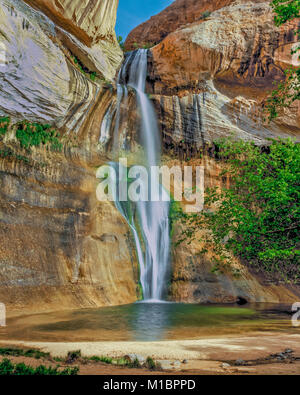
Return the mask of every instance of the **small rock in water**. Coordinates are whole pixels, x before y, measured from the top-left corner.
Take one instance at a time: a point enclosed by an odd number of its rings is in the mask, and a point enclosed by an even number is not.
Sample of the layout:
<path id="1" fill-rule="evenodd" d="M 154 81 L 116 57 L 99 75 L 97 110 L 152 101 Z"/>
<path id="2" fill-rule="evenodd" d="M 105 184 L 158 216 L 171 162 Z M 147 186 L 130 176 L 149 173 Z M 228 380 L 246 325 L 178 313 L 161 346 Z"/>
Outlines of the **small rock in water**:
<path id="1" fill-rule="evenodd" d="M 289 354 L 293 353 L 294 351 L 290 349 L 286 349 L 284 352 L 284 353 Z"/>
<path id="2" fill-rule="evenodd" d="M 235 365 L 238 366 L 244 366 L 245 365 L 245 361 L 241 359 L 239 359 L 235 361 Z"/>
<path id="3" fill-rule="evenodd" d="M 187 364 L 188 362 L 185 358 L 182 362 L 183 364 Z"/>

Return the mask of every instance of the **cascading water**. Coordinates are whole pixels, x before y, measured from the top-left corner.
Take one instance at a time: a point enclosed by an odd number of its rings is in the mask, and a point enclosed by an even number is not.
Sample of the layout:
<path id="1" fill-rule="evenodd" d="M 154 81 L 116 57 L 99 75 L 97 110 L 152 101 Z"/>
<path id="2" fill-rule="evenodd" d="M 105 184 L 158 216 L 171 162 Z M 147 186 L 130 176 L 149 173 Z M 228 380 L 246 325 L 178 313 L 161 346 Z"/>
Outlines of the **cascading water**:
<path id="1" fill-rule="evenodd" d="M 128 223 L 134 236 L 140 267 L 140 280 L 143 291 L 143 296 L 145 301 L 161 301 L 165 298 L 167 277 L 169 266 L 170 242 L 169 217 L 170 203 L 161 199 L 156 199 L 152 202 L 150 198 L 149 201 L 141 201 L 135 204 L 133 209 L 133 203 L 116 201 L 116 206 Z M 118 79 L 118 96 L 116 122 L 114 133 L 114 147 L 116 147 L 116 137 L 120 122 L 120 103 L 123 97 L 127 100 L 128 87 L 132 88 L 136 91 L 137 105 L 141 119 L 140 132 L 148 169 L 152 167 L 160 165 L 161 145 L 157 123 L 157 118 L 152 104 L 146 92 L 147 64 L 148 51 L 142 49 L 128 54 L 128 55 L 120 71 Z M 139 226 L 140 232 L 138 232 L 135 222 L 136 217 L 139 222 Z M 167 193 L 161 186 L 160 196 Z M 137 212 L 137 216 L 133 214 L 134 208 Z M 151 183 L 158 181 L 151 179 Z M 144 243 L 144 253 L 142 246 Z"/>

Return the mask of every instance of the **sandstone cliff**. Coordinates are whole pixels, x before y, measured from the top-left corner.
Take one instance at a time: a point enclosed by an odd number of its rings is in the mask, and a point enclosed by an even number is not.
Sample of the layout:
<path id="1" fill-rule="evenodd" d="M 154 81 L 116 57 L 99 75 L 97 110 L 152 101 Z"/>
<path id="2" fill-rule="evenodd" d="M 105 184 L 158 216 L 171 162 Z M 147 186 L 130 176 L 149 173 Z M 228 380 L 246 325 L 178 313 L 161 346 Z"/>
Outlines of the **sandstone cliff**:
<path id="1" fill-rule="evenodd" d="M 159 44 L 152 49 L 151 79 L 152 89 L 156 96 L 158 110 L 161 114 L 161 123 L 164 134 L 177 144 L 183 140 L 198 145 L 207 142 L 211 142 L 216 138 L 235 134 L 238 138 L 264 143 L 266 138 L 278 136 L 285 137 L 292 136 L 299 139 L 299 105 L 295 104 L 294 108 L 285 112 L 276 123 L 269 124 L 264 122 L 263 103 L 267 95 L 273 88 L 273 84 L 284 79 L 284 69 L 289 64 L 299 64 L 298 60 L 290 55 L 291 50 L 297 43 L 294 33 L 295 27 L 291 24 L 279 29 L 274 26 L 272 11 L 268 2 L 239 0 L 214 12 L 206 20 L 197 21 L 171 33 Z M 191 134 L 189 129 L 194 131 L 195 135 Z"/>
<path id="2" fill-rule="evenodd" d="M 183 26 L 203 19 L 203 14 L 212 12 L 232 3 L 234 0 L 177 0 L 159 14 L 153 17 L 148 21 L 138 26 L 129 34 L 125 42 L 125 50 L 131 50 L 135 49 L 135 44 L 142 45 L 153 44 L 157 44 L 163 40 L 167 35 Z"/>
<path id="3" fill-rule="evenodd" d="M 100 1 L 96 0 L 24 0 L 30 5 L 49 17 L 54 24 L 56 33 L 65 44 L 73 49 L 76 55 L 84 57 L 85 65 L 96 71 L 99 70 L 106 78 L 110 79 L 114 77 L 116 69 L 119 66 L 122 59 L 122 54 L 116 39 L 115 29 L 118 0 L 104 0 Z"/>
<path id="4" fill-rule="evenodd" d="M 259 0 L 217 1 L 176 0 L 170 7 L 137 28 L 130 34 L 125 45 L 129 50 L 136 42 L 140 47 L 147 43 L 157 44 L 151 50 L 149 56 L 149 69 L 148 88 L 151 93 L 159 119 L 166 162 L 171 166 L 177 158 L 190 164 L 205 166 L 205 186 L 214 186 L 220 184 L 222 164 L 214 158 L 213 143 L 217 138 L 232 136 L 260 144 L 267 144 L 267 138 L 286 137 L 300 138 L 300 108 L 297 102 L 292 109 L 285 110 L 277 121 L 270 124 L 264 120 L 265 116 L 263 110 L 264 100 L 273 88 L 273 84 L 284 79 L 284 69 L 290 65 L 299 65 L 299 60 L 291 55 L 291 49 L 297 45 L 297 37 L 293 34 L 297 27 L 295 23 L 290 23 L 280 28 L 275 27 L 271 8 L 268 1 Z M 173 276 L 170 291 L 171 298 L 178 301 L 201 302 L 233 302 L 239 296 L 251 301 L 292 301 L 299 292 L 297 287 L 289 289 L 281 285 L 276 285 L 252 273 L 237 261 L 236 264 L 241 274 L 237 279 L 229 273 L 218 275 L 211 273 L 212 265 L 209 253 L 203 256 L 199 253 L 203 246 L 196 242 L 191 245 L 182 245 L 173 250 Z"/>
<path id="5" fill-rule="evenodd" d="M 7 133 L 0 138 L 0 301 L 6 304 L 8 313 L 64 309 L 128 303 L 137 300 L 137 263 L 130 233 L 126 224 L 113 205 L 97 202 L 95 193 L 97 185 L 95 174 L 97 167 L 107 161 L 99 149 L 100 126 L 107 104 L 114 98 L 113 87 L 106 81 L 113 78 L 122 60 L 122 54 L 116 42 L 114 30 L 117 1 L 30 1 L 0 0 L 0 43 L 1 47 L 0 82 L 0 116 L 10 116 L 11 124 Z M 33 147 L 29 150 L 21 147 L 15 136 L 15 122 L 24 120 L 50 125 L 58 129 L 61 135 L 62 152 L 53 152 L 47 148 Z M 84 65 L 85 69 L 98 74 L 94 81 L 79 65 Z"/>
<path id="6" fill-rule="evenodd" d="M 8 313 L 90 307 L 134 302 L 138 297 L 138 267 L 133 240 L 127 225 L 113 205 L 97 202 L 95 193 L 97 184 L 95 176 L 96 168 L 107 161 L 110 155 L 116 121 L 117 92 L 112 81 L 122 60 L 122 54 L 116 42 L 114 30 L 117 0 L 87 0 L 81 1 L 53 0 L 0 0 L 0 46 L 1 55 L 0 62 L 0 116 L 10 116 L 12 126 L 18 121 L 45 122 L 60 131 L 63 148 L 61 153 L 44 148 L 22 149 L 15 137 L 15 127 L 11 126 L 5 136 L 0 136 L 0 301 L 7 304 Z M 291 35 L 292 25 L 283 31 L 274 28 L 268 3 L 259 1 L 200 1 L 179 0 L 166 10 L 168 23 L 157 23 L 157 17 L 151 20 L 151 30 L 143 26 L 142 42 L 158 42 L 149 55 L 149 69 L 148 88 L 158 113 L 166 161 L 171 165 L 174 159 L 186 160 L 195 157 L 196 163 L 205 165 L 207 185 L 214 185 L 219 182 L 221 167 L 210 150 L 213 139 L 234 132 L 237 137 L 263 144 L 266 137 L 299 135 L 297 108 L 283 115 L 279 122 L 269 125 L 264 124 L 261 103 L 272 79 L 281 80 L 284 66 L 289 63 L 289 50 L 296 43 Z M 201 302 L 233 302 L 240 296 L 252 301 L 294 301 L 297 290 L 265 283 L 244 268 L 239 281 L 229 274 L 221 276 L 211 274 L 212 265 L 208 256 L 199 258 L 200 245 L 196 244 L 191 247 L 184 245 L 173 251 L 173 276 L 170 291 L 171 298 L 178 301 Z M 122 111 L 129 114 L 129 120 L 118 137 L 122 147 L 138 152 L 138 137 L 135 132 L 136 108 L 134 93 L 130 92 Z M 204 19 L 202 13 L 208 10 L 213 13 Z M 199 151 L 206 152 L 199 161 Z"/>

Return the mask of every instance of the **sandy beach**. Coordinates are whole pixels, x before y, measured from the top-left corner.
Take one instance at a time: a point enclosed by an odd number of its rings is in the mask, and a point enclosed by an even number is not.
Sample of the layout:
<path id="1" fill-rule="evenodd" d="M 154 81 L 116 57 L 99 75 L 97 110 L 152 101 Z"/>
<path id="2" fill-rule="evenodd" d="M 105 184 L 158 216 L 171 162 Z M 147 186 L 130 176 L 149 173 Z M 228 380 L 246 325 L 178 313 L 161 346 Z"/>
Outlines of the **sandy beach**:
<path id="1" fill-rule="evenodd" d="M 48 342 L 0 341 L 1 346 L 13 346 L 23 348 L 37 348 L 45 352 L 49 352 L 52 357 L 66 357 L 69 351 L 80 350 L 83 357 L 99 356 L 122 357 L 129 354 L 135 354 L 145 357 L 149 356 L 162 364 L 163 371 L 158 373 L 189 374 L 300 374 L 300 335 L 283 333 L 253 333 L 247 336 L 233 336 L 206 338 L 195 340 L 187 340 L 152 342 L 72 342 L 68 343 Z M 80 365 L 81 374 L 143 374 L 143 371 L 136 369 L 123 369 L 117 366 L 95 365 Z M 287 350 L 292 351 L 293 360 L 287 358 L 286 360 L 276 357 L 269 361 L 270 355 L 279 355 Z M 248 361 L 248 366 L 236 366 L 235 361 Z"/>
<path id="2" fill-rule="evenodd" d="M 291 349 L 300 355 L 300 334 L 274 333 L 252 333 L 251 335 L 243 336 L 233 336 L 206 338 L 195 340 L 185 340 L 150 342 L 53 342 L 1 341 L 0 344 L 12 344 L 21 347 L 26 347 L 37 348 L 56 357 L 65 357 L 69 351 L 81 350 L 83 356 L 100 356 L 121 357 L 127 354 L 138 354 L 145 357 L 149 356 L 157 360 L 226 360 L 243 359 L 245 360 L 261 358 L 269 354 L 282 352 L 285 349 Z"/>

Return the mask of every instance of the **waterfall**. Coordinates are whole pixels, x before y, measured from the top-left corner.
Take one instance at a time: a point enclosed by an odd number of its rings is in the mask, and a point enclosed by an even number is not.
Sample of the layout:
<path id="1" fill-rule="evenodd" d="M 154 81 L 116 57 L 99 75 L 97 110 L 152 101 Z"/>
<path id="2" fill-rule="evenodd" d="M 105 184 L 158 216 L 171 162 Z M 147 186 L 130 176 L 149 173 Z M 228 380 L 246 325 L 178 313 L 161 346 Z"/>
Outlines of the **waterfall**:
<path id="1" fill-rule="evenodd" d="M 117 201 L 116 206 L 131 228 L 134 237 L 140 268 L 140 280 L 143 291 L 143 296 L 145 301 L 161 301 L 165 298 L 167 289 L 167 277 L 169 266 L 170 242 L 169 215 L 170 202 L 150 200 L 146 202 L 142 201 L 134 204 L 127 202 L 126 203 Z M 160 165 L 161 153 L 161 142 L 157 123 L 157 119 L 154 108 L 146 92 L 147 65 L 148 51 L 143 49 L 129 53 L 119 73 L 118 80 L 118 86 L 117 123 L 113 134 L 116 135 L 116 128 L 119 128 L 120 110 L 120 102 L 123 96 L 123 92 L 128 92 L 128 87 L 132 88 L 136 91 L 137 106 L 140 113 L 141 121 L 139 127 L 140 135 L 144 150 L 149 174 L 151 166 L 156 166 Z M 168 193 L 161 186 L 160 195 Z M 135 221 L 139 221 L 137 229 Z M 150 179 L 151 182 L 156 182 L 157 180 Z"/>

